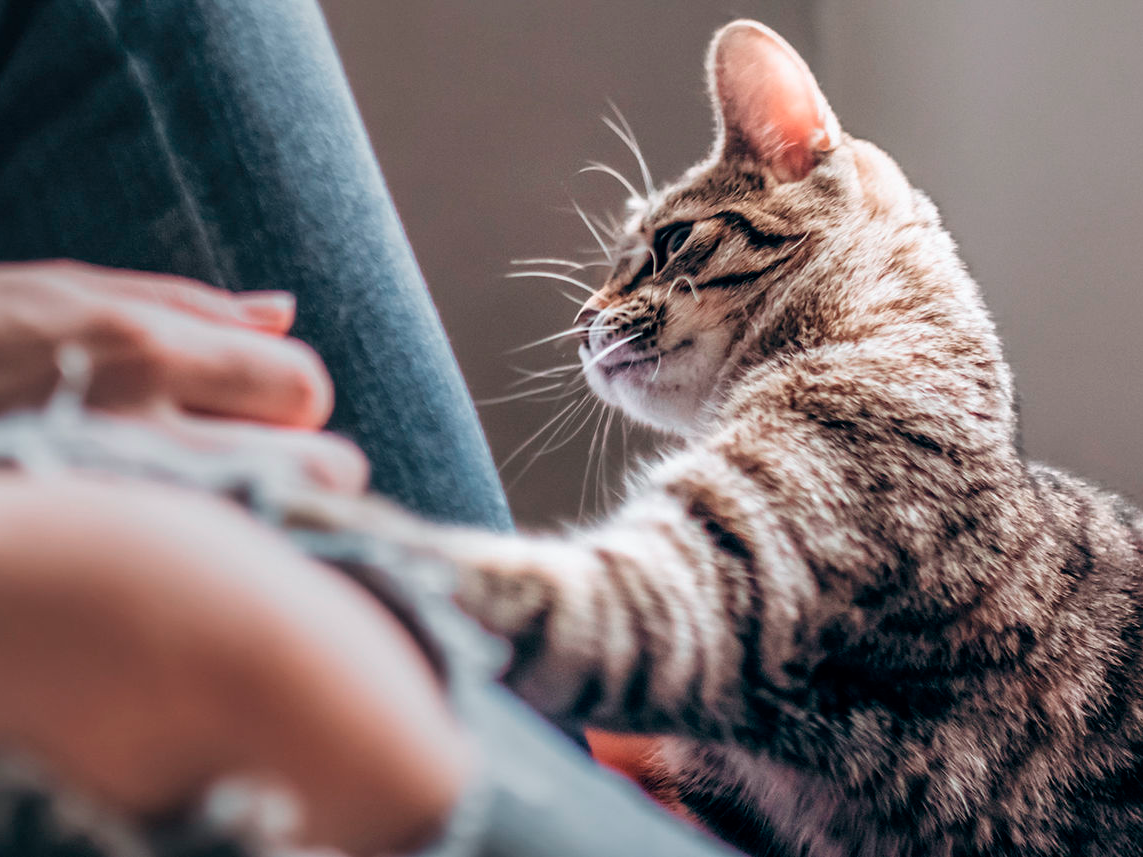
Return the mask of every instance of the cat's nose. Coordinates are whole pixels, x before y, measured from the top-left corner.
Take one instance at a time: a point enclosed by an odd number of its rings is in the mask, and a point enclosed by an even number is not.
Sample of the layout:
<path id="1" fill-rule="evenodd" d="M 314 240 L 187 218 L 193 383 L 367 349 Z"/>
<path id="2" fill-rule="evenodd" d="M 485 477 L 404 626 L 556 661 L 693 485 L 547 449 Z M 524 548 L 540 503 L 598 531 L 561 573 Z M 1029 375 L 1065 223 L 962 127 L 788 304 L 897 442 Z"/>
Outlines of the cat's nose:
<path id="1" fill-rule="evenodd" d="M 576 328 L 578 338 L 584 343 L 588 343 L 591 335 L 591 329 L 594 321 L 602 311 L 591 306 L 590 301 L 580 309 L 575 318 L 574 327 Z"/>
<path id="2" fill-rule="evenodd" d="M 602 290 L 593 293 L 585 302 L 575 317 L 575 327 L 580 329 L 579 337 L 585 344 L 589 341 L 591 329 L 595 320 L 608 305 L 608 300 L 602 294 Z"/>

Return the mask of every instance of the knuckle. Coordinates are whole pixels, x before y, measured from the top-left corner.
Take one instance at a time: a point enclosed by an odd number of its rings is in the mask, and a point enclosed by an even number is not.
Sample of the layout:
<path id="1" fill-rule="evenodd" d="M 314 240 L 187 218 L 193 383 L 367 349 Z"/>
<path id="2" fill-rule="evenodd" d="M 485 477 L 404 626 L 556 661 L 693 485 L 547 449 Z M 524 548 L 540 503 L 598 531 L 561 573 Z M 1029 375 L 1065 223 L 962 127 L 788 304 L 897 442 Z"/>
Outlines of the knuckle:
<path id="1" fill-rule="evenodd" d="M 232 313 L 231 306 L 233 299 L 229 293 L 192 279 L 167 275 L 152 280 L 153 298 L 156 302 L 202 314 L 213 315 L 228 315 Z"/>
<path id="2" fill-rule="evenodd" d="M 79 342 L 93 359 L 95 371 L 92 386 L 88 395 L 89 401 L 98 406 L 116 409 L 138 405 L 166 388 L 170 382 L 170 360 L 159 338 L 144 319 L 131 314 L 113 310 L 97 312 L 90 316 Z"/>
<path id="3" fill-rule="evenodd" d="M 111 305 L 94 308 L 84 324 L 84 338 L 92 345 L 156 358 L 159 352 L 158 339 L 146 320 L 124 307 Z"/>

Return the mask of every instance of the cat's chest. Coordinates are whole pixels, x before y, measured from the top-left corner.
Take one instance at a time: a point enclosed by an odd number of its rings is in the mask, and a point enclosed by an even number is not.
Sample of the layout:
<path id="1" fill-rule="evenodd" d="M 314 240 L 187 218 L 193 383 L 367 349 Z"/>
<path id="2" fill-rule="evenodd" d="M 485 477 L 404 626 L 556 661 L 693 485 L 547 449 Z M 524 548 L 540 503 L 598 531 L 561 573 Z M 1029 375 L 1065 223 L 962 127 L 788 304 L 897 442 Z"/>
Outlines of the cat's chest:
<path id="1" fill-rule="evenodd" d="M 717 748 L 677 739 L 663 739 L 659 749 L 660 762 L 684 794 L 683 802 L 699 815 L 721 814 L 723 818 L 709 818 L 712 829 L 728 823 L 738 831 L 771 828 L 775 842 L 792 854 L 804 854 L 808 857 L 905 857 L 914 851 L 898 834 L 879 831 L 871 824 L 872 808 L 862 801 L 847 797 L 829 781 L 778 762 L 765 755 L 756 755 L 739 748 Z M 739 839 L 738 846 L 747 849 L 749 834 Z M 762 842 L 759 853 L 768 853 Z"/>

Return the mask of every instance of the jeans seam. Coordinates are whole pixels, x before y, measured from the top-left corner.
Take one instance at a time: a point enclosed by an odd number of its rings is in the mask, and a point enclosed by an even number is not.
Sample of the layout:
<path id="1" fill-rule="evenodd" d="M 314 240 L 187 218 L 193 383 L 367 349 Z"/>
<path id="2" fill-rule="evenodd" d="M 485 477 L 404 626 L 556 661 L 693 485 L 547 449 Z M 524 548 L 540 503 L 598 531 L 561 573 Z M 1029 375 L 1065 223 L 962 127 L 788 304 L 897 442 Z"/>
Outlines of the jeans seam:
<path id="1" fill-rule="evenodd" d="M 150 128 L 169 171 L 178 197 L 191 222 L 203 251 L 203 261 L 209 269 L 213 285 L 222 289 L 227 286 L 217 254 L 198 203 L 192 192 L 192 185 L 180 163 L 180 159 L 167 131 L 164 117 L 156 105 L 151 86 L 142 64 L 126 46 L 112 17 L 99 0 L 78 0 L 87 5 L 105 26 L 111 44 L 122 57 L 131 80 L 136 86 L 145 106 Z"/>

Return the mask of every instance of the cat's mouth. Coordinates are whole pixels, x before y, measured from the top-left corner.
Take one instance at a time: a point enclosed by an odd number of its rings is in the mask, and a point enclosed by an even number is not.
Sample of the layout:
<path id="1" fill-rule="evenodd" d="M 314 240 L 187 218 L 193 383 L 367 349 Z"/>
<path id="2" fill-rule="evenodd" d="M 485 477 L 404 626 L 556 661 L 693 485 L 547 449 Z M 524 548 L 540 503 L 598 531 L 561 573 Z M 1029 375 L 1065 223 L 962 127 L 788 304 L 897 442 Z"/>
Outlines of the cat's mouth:
<path id="1" fill-rule="evenodd" d="M 593 357 L 587 352 L 586 346 L 581 346 L 580 355 L 586 365 L 596 369 L 607 379 L 611 380 L 618 376 L 635 376 L 647 374 L 656 375 L 664 361 L 691 347 L 694 343 L 692 339 L 685 339 L 668 349 L 640 350 L 627 346 L 619 347 L 601 359 Z"/>

